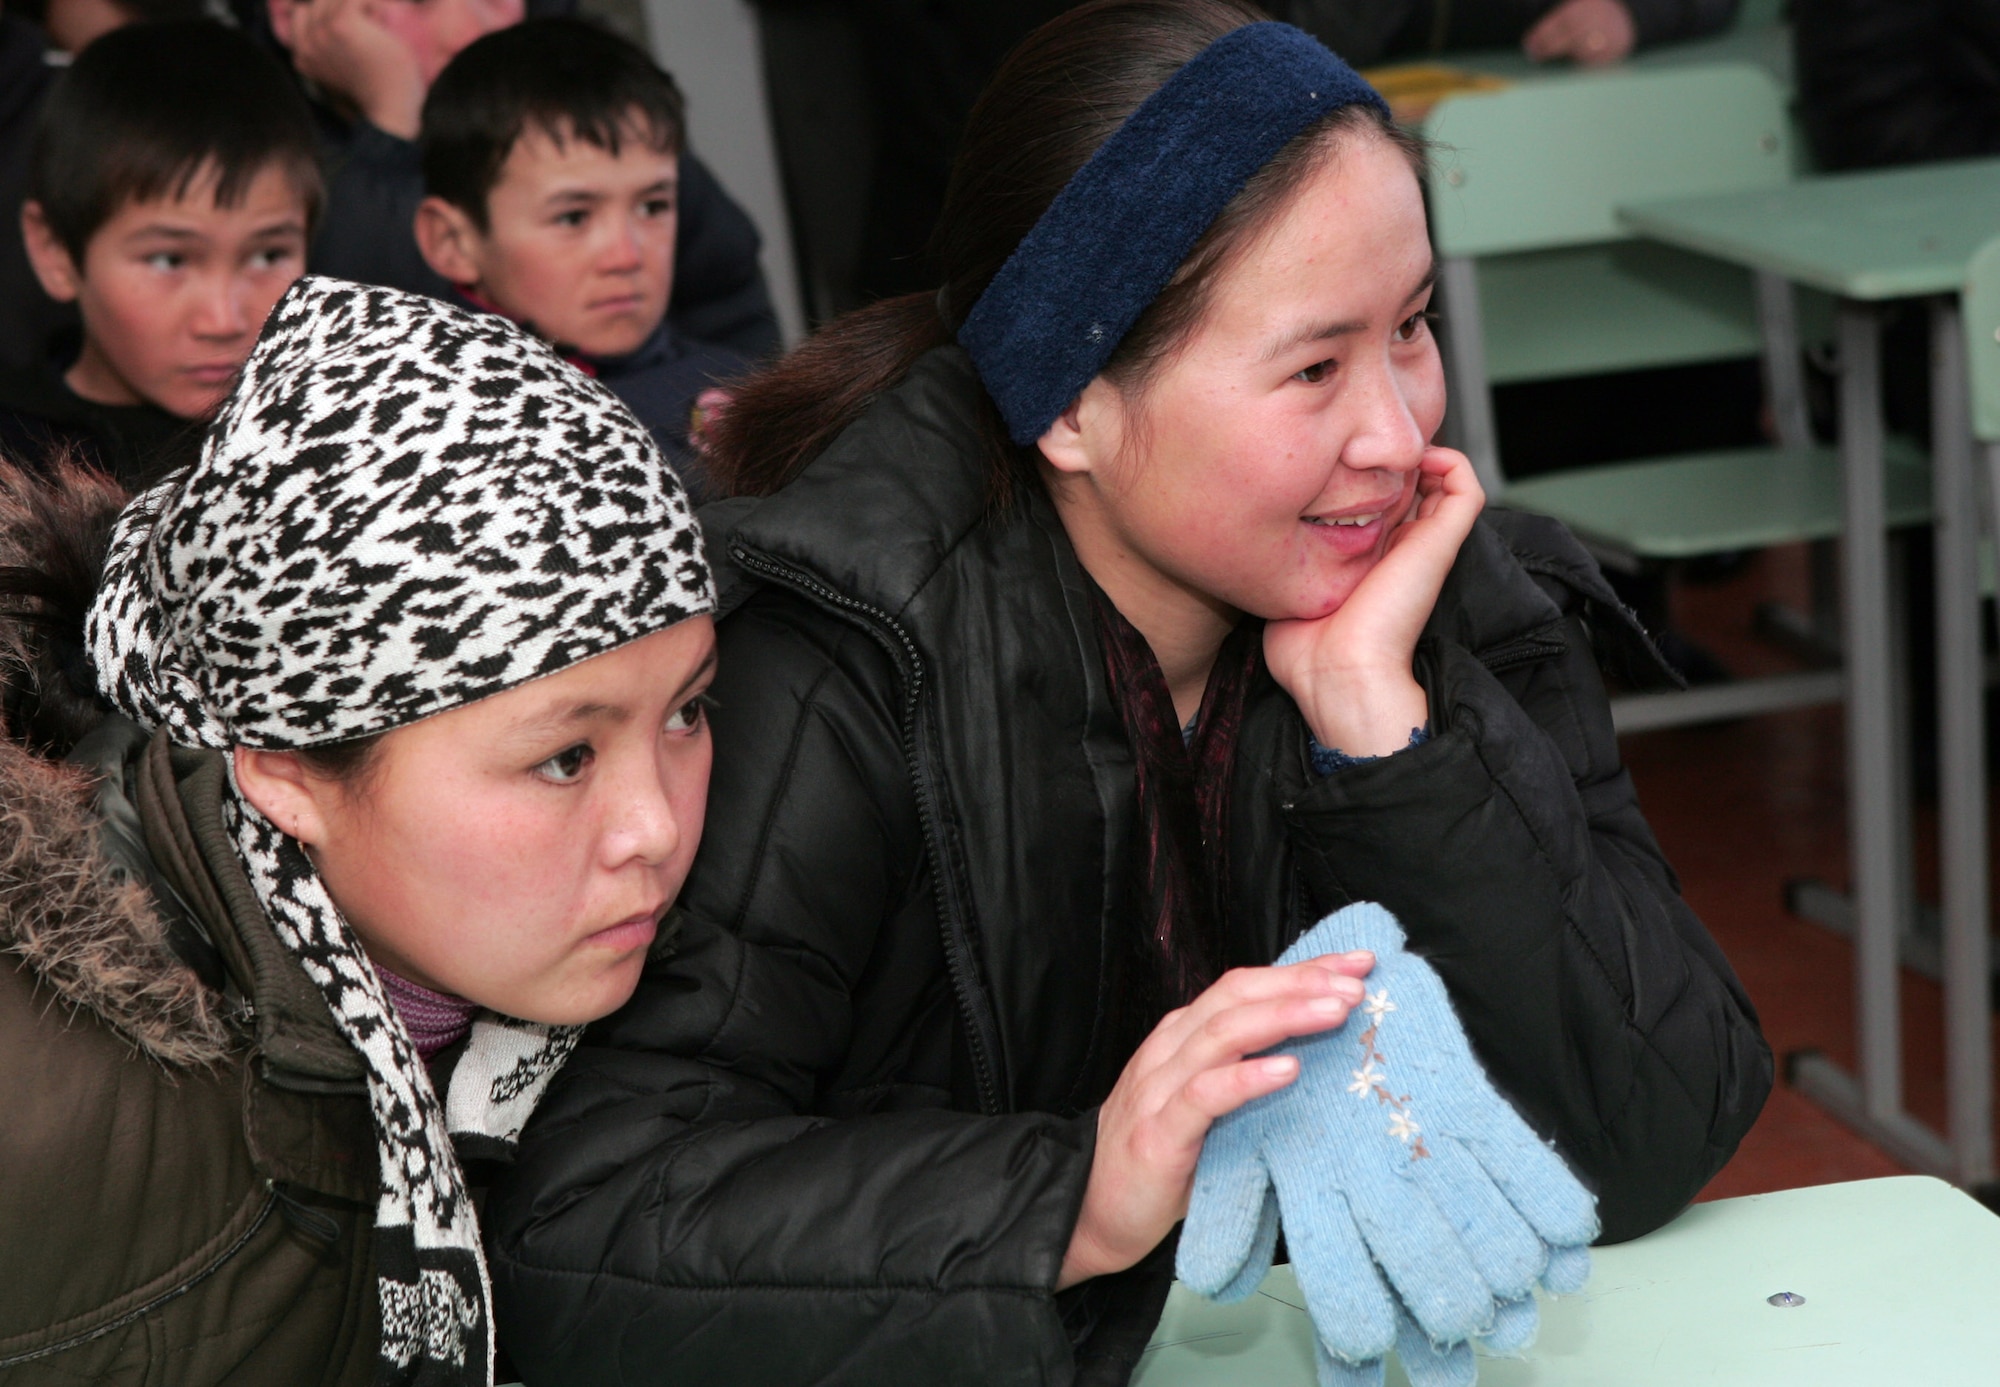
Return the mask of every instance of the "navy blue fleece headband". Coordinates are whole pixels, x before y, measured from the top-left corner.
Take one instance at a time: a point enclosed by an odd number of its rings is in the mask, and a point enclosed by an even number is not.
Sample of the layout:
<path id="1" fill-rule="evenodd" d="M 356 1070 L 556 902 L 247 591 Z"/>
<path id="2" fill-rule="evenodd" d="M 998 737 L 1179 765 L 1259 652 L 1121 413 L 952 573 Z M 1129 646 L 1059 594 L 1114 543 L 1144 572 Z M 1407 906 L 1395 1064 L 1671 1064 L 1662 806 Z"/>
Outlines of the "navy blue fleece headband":
<path id="1" fill-rule="evenodd" d="M 1299 28 L 1263 21 L 1230 31 L 1182 67 L 1128 119 L 1069 181 L 988 285 L 957 333 L 1016 443 L 1034 442 L 1099 371 L 1228 203 L 1291 139 L 1333 109 L 1363 103 L 1389 114 L 1380 96 L 1347 64 Z"/>

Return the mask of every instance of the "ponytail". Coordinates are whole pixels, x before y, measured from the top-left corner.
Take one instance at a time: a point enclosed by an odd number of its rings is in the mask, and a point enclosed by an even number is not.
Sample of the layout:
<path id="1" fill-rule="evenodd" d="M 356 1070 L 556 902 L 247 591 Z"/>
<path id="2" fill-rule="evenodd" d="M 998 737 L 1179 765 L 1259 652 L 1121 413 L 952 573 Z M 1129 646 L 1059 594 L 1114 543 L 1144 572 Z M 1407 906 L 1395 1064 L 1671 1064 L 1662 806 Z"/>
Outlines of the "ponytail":
<path id="1" fill-rule="evenodd" d="M 900 381 L 922 354 L 951 340 L 931 294 L 919 293 L 883 300 L 852 311 L 824 326 L 784 358 L 746 379 L 711 426 L 712 468 L 726 496 L 766 496 L 790 482 L 879 396 Z"/>

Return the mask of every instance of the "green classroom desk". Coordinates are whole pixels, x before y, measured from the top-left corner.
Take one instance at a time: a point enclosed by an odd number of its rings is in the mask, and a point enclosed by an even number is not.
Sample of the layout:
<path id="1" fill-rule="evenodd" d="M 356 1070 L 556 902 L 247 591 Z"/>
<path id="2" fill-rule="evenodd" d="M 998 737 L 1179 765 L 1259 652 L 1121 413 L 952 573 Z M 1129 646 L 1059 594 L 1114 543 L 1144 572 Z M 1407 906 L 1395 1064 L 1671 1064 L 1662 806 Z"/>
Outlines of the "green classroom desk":
<path id="1" fill-rule="evenodd" d="M 1803 180 L 1777 189 L 1622 208 L 1621 221 L 1644 236 L 1737 264 L 1768 271 L 1850 300 L 1876 301 L 1957 293 L 1972 254 L 2000 230 L 2000 159 L 1981 159 Z"/>
<path id="2" fill-rule="evenodd" d="M 1847 741 L 1856 978 L 1858 1077 L 1811 1056 L 1795 1070 L 1795 1085 L 1910 1164 L 1969 1184 L 1993 1178 L 1988 857 L 1980 619 L 1979 514 L 1958 296 L 1973 254 L 2000 230 L 2000 158 L 1806 179 L 1775 189 L 1622 207 L 1620 221 L 1648 238 L 1831 293 L 1837 298 L 1842 459 L 1846 510 L 1843 574 L 1849 681 Z M 1940 761 L 1940 837 L 1949 1133 L 1943 1139 L 1907 1115 L 1902 1100 L 1899 951 L 1915 920 L 1905 774 L 1902 766 L 1887 548 L 1883 525 L 1879 304 L 1901 299 L 1928 299 L 1932 321 L 1934 542 L 1937 562 Z"/>
<path id="3" fill-rule="evenodd" d="M 1947 1184 L 1927 1177 L 1902 1177 L 1812 1188 L 1697 1205 L 1664 1229 L 1638 1241 L 1595 1251 L 1592 1278 L 1582 1294 L 1542 1303 L 1543 1325 L 1536 1345 L 1521 1359 L 1482 1358 L 1479 1387 L 1885 1387 L 1989 1387 L 2000 1379 L 2000 1218 Z M 1216 1306 L 1176 1285 L 1132 1387 L 1314 1387 L 1311 1327 L 1288 1267 L 1278 1267 L 1257 1295 L 1234 1306 Z M 1765 1298 L 1783 1290 L 1805 1297 L 1803 1305 L 1777 1309 Z M 1404 1387 L 1405 1379 L 1392 1360 L 1388 1387 Z"/>

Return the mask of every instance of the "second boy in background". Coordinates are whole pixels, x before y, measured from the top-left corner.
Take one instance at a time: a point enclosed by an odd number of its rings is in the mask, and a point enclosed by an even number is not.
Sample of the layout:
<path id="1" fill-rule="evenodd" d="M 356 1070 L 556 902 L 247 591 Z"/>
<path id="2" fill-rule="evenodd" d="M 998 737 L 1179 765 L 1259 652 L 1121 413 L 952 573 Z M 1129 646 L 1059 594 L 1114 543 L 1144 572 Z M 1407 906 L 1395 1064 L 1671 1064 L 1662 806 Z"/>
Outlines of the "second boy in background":
<path id="1" fill-rule="evenodd" d="M 682 97 L 669 76 L 633 45 L 582 21 L 550 18 L 500 30 L 468 46 L 439 76 L 425 103 L 420 141 L 427 194 L 416 215 L 416 238 L 427 262 L 473 305 L 509 316 L 543 337 L 627 402 L 678 467 L 697 502 L 712 499 L 700 458 L 698 412 L 717 403 L 716 384 L 747 369 L 747 360 L 727 347 L 687 340 L 665 318 L 673 282 L 679 164 L 686 137 Z"/>

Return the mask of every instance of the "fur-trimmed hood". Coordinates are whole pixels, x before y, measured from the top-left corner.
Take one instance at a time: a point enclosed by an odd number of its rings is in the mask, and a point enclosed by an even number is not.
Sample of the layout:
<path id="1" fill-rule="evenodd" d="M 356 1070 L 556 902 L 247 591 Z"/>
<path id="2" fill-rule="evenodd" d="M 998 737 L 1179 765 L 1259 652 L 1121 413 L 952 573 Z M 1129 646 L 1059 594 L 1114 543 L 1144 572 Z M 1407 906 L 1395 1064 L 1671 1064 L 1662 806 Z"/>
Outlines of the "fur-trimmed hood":
<path id="1" fill-rule="evenodd" d="M 126 877 L 105 854 L 100 841 L 100 820 L 94 809 L 95 779 L 86 771 L 39 757 L 11 740 L 0 738 L 0 953 L 18 956 L 49 991 L 67 1005 L 92 1013 L 150 1057 L 176 1068 L 218 1063 L 233 1046 L 220 998 L 171 950 L 166 923 L 145 886 Z"/>

